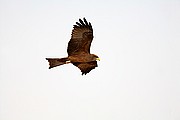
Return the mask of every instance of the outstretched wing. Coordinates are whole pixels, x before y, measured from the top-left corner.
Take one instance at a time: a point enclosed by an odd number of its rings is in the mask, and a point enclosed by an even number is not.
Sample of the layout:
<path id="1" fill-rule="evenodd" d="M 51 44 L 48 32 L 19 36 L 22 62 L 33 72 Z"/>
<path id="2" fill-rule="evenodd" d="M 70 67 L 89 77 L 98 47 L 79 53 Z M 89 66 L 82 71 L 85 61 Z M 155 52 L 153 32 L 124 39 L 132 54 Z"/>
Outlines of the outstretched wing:
<path id="1" fill-rule="evenodd" d="M 72 55 L 84 53 L 90 53 L 90 49 L 91 43 L 93 39 L 93 31 L 90 21 L 89 24 L 85 18 L 83 20 L 79 19 L 79 22 L 76 22 L 76 26 L 75 24 L 72 31 L 70 42 L 69 40 L 67 51 L 69 56 Z"/>
<path id="2" fill-rule="evenodd" d="M 85 74 L 85 75 L 91 71 L 93 68 L 94 70 L 96 66 L 97 68 L 97 61 L 93 61 L 89 62 L 77 63 L 79 62 L 75 63 L 72 64 L 74 65 L 80 69 L 82 73 L 82 75 Z"/>

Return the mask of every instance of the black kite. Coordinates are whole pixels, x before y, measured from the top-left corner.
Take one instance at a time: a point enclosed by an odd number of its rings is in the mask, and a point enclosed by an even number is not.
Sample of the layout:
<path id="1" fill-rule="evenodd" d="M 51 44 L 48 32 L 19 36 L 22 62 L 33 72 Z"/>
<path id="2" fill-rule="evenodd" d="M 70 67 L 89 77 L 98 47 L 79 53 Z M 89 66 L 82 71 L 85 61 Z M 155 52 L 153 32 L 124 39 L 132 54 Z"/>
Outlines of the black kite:
<path id="1" fill-rule="evenodd" d="M 82 73 L 82 75 L 85 74 L 85 75 L 90 72 L 90 71 L 96 67 L 97 67 L 97 61 L 95 60 L 100 60 L 98 56 L 94 54 L 90 54 L 90 49 L 91 43 L 93 39 L 93 31 L 90 21 L 89 24 L 85 18 L 83 20 L 79 19 L 79 22 L 76 22 L 76 26 L 75 24 L 72 31 L 70 42 L 69 40 L 67 51 L 68 55 L 68 57 L 62 58 L 46 58 L 46 60 L 48 60 L 50 67 L 49 65 L 49 69 L 60 65 L 71 63 L 80 69 Z"/>

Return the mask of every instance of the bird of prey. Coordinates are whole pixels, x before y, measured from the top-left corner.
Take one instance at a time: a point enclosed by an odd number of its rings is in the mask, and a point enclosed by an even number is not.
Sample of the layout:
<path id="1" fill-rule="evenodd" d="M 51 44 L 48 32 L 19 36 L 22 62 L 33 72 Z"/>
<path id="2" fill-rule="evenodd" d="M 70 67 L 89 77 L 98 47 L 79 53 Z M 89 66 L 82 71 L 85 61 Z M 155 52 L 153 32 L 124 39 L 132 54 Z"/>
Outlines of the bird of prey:
<path id="1" fill-rule="evenodd" d="M 100 60 L 98 56 L 90 53 L 90 49 L 91 43 L 93 39 L 93 29 L 91 23 L 89 22 L 84 18 L 82 19 L 84 20 L 80 19 L 78 20 L 80 21 L 75 23 L 77 24 L 73 26 L 73 28 L 70 41 L 69 41 L 67 49 L 68 57 L 60 58 L 46 58 L 47 61 L 48 59 L 49 65 L 49 69 L 51 68 L 65 64 L 72 63 L 72 64 L 80 69 L 82 73 L 82 75 L 85 74 L 85 75 L 91 71 L 93 69 L 98 66 L 97 64 L 97 60 Z"/>

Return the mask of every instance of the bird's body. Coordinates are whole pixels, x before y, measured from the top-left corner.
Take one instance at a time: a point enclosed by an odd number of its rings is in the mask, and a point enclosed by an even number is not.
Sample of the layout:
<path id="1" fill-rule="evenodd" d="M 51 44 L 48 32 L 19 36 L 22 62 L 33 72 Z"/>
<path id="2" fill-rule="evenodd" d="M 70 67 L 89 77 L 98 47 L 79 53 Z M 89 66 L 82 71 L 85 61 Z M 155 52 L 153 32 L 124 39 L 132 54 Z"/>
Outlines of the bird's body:
<path id="1" fill-rule="evenodd" d="M 50 67 L 48 68 L 52 68 L 61 65 L 71 63 L 80 69 L 82 73 L 82 75 L 85 74 L 85 75 L 90 72 L 90 71 L 96 67 L 97 67 L 97 61 L 95 60 L 99 60 L 99 58 L 98 56 L 94 54 L 90 54 L 90 49 L 91 43 L 93 39 L 93 30 L 90 22 L 88 23 L 84 17 L 83 22 L 80 18 L 79 20 L 79 24 L 77 21 L 73 28 L 70 41 L 69 41 L 67 50 L 68 56 L 69 57 L 61 58 L 45 58 L 48 60 Z"/>

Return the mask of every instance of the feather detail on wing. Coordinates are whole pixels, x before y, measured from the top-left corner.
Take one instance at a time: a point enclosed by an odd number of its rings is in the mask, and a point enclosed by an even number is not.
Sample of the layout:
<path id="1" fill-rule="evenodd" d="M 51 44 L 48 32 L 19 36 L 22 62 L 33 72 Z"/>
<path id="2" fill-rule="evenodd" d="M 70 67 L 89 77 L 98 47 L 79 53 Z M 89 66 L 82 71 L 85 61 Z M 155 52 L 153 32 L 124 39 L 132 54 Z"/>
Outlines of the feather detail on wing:
<path id="1" fill-rule="evenodd" d="M 93 61 L 89 62 L 81 63 L 76 62 L 78 63 L 73 63 L 73 65 L 74 65 L 80 69 L 82 73 L 82 75 L 85 74 L 85 75 L 91 71 L 93 68 L 94 70 L 96 66 L 97 68 L 97 61 Z"/>
<path id="2" fill-rule="evenodd" d="M 68 55 L 70 55 L 79 54 L 83 52 L 86 53 L 90 53 L 90 49 L 91 43 L 93 39 L 93 31 L 90 21 L 89 24 L 85 18 L 83 20 L 79 19 L 79 22 L 76 22 L 76 25 L 74 25 L 71 36 L 71 39 L 68 44 L 68 50 L 67 48 Z"/>

